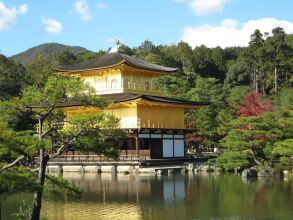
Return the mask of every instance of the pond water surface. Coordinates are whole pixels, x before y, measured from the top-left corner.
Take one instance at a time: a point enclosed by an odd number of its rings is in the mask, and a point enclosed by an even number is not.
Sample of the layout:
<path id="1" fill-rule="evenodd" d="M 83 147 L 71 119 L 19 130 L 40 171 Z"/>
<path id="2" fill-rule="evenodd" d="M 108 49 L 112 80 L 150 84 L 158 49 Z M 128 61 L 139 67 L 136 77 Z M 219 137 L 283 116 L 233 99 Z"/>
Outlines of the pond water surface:
<path id="1" fill-rule="evenodd" d="M 92 174 L 83 174 L 71 173 L 69 174 L 63 174 L 64 178 L 80 187 L 83 191 L 81 198 L 77 198 L 61 195 L 57 198 L 46 199 L 43 204 L 42 211 L 42 215 L 51 220 L 83 220 L 106 219 L 215 219 L 274 219 L 278 220 L 287 219 L 293 219 L 293 183 L 292 179 L 269 179 L 247 180 L 237 176 L 221 174 L 180 174 L 156 176 L 146 175 L 132 175 Z M 17 211 L 22 202 L 31 202 L 32 195 L 23 193 L 3 196 L 1 198 L 1 212 L 2 220 L 16 219 L 10 214 Z"/>

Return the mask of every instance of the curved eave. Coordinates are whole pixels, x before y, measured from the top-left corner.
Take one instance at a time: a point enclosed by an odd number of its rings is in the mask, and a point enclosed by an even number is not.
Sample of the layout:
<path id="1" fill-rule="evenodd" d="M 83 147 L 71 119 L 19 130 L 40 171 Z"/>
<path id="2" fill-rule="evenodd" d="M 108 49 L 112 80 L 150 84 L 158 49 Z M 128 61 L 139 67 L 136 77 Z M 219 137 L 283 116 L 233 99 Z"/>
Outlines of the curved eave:
<path id="1" fill-rule="evenodd" d="M 118 107 L 133 106 L 135 103 L 135 105 L 154 106 L 159 106 L 172 107 L 188 109 L 194 109 L 199 108 L 206 107 L 209 105 L 207 104 L 194 104 L 180 103 L 166 102 L 168 101 L 162 102 L 150 100 L 144 98 L 138 97 L 140 98 L 136 98 L 130 99 L 126 101 L 120 101 L 114 102 L 105 108 L 112 109 Z"/>
<path id="2" fill-rule="evenodd" d="M 116 64 L 103 67 L 94 68 L 82 69 L 73 70 L 57 69 L 54 68 L 53 70 L 56 71 L 56 74 L 69 73 L 67 74 L 74 73 L 79 73 L 87 71 L 96 70 L 104 70 L 106 69 L 118 67 L 124 64 L 128 65 L 130 67 L 143 70 L 155 72 L 165 74 L 175 73 L 178 69 L 175 68 L 171 70 L 156 70 L 149 68 L 145 68 L 138 66 L 134 65 L 130 63 L 125 60 L 123 60 L 123 61 Z"/>

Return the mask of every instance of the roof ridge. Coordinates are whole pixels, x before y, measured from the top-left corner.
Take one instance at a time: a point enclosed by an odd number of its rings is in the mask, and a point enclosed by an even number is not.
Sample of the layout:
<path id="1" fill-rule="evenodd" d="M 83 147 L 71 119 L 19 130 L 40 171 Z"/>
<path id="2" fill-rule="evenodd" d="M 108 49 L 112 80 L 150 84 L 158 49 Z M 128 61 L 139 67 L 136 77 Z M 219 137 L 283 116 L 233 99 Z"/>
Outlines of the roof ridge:
<path id="1" fill-rule="evenodd" d="M 130 56 L 121 52 L 118 51 L 114 53 L 107 53 L 104 55 L 100 57 L 94 57 L 86 61 L 79 63 L 74 64 L 72 65 L 68 65 L 62 66 L 58 68 L 55 67 L 54 70 L 61 72 L 77 72 L 85 70 L 98 69 L 110 68 L 124 63 L 132 67 L 147 70 L 159 72 L 164 72 L 166 73 L 171 72 L 175 72 L 178 68 L 166 67 L 167 66 L 152 63 L 140 58 L 134 56 Z"/>
<path id="2" fill-rule="evenodd" d="M 123 56 L 123 55 L 127 55 L 123 53 L 118 51 L 117 53 L 122 60 L 126 61 L 124 57 Z"/>

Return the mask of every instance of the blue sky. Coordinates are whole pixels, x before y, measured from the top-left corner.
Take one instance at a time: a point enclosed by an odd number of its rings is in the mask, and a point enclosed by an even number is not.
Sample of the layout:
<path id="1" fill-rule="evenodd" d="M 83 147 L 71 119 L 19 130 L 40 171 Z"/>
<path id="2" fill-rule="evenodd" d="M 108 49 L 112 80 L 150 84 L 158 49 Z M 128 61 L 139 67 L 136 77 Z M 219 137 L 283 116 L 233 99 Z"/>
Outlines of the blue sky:
<path id="1" fill-rule="evenodd" d="M 125 44 L 133 47 L 148 39 L 157 44 L 166 44 L 177 43 L 181 40 L 187 42 L 193 47 L 204 44 L 210 47 L 221 46 L 246 46 L 250 35 L 257 27 L 263 32 L 269 32 L 273 27 L 282 26 L 287 33 L 293 33 L 293 0 L 287 0 L 0 0 L 0 53 L 10 56 L 42 43 L 55 42 L 71 45 L 81 46 L 94 51 L 109 49 L 113 44 L 113 39 L 118 38 Z"/>

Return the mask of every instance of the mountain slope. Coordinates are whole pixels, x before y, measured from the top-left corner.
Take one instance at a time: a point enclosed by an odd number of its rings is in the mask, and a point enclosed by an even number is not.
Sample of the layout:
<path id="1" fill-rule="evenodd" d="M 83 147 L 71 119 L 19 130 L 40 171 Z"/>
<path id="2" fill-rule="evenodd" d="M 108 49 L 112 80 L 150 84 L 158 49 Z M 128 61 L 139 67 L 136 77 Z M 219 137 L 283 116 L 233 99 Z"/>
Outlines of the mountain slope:
<path id="1" fill-rule="evenodd" d="M 74 46 L 70 46 L 57 43 L 46 43 L 31 48 L 25 51 L 18 54 L 12 56 L 11 59 L 12 59 L 19 62 L 24 64 L 29 62 L 35 59 L 39 56 L 41 55 L 46 57 L 47 58 L 54 54 L 59 53 L 61 53 L 65 51 L 68 51 L 74 54 L 81 53 L 79 52 L 84 52 L 95 53 L 82 47 Z"/>

